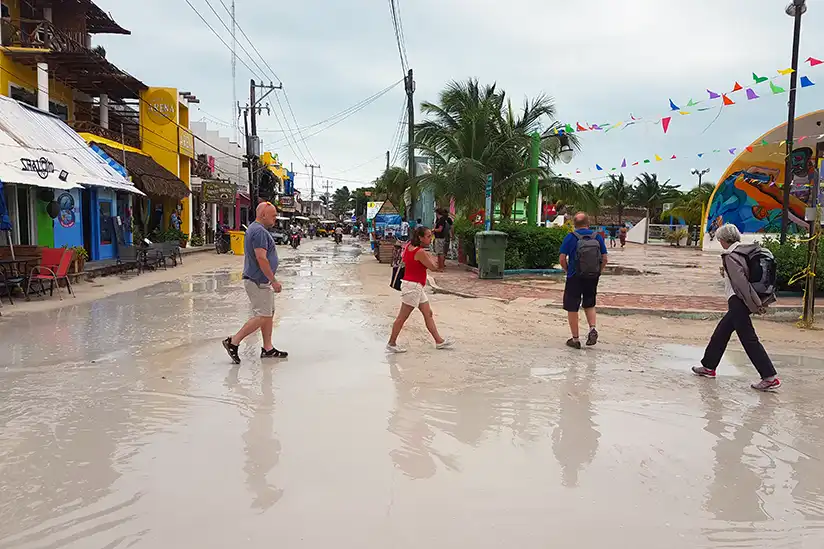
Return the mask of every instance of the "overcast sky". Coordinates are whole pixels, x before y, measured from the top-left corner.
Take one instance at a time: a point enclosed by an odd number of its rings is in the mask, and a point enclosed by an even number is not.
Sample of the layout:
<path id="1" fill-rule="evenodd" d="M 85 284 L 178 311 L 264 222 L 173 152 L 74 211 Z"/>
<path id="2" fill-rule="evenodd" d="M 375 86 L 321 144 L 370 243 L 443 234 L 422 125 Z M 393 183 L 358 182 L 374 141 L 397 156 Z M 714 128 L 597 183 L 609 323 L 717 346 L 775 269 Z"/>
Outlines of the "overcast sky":
<path id="1" fill-rule="evenodd" d="M 746 87 L 753 72 L 771 77 L 791 63 L 792 19 L 784 14 L 786 0 L 507 0 L 400 0 L 408 56 L 417 84 L 416 102 L 432 100 L 448 81 L 476 77 L 483 83 L 497 82 L 519 106 L 525 97 L 544 93 L 554 98 L 562 122 L 603 123 L 635 116 L 658 118 L 668 111 L 670 97 L 682 108 L 690 98 L 706 99 L 706 89 L 729 92 L 736 80 Z M 347 108 L 403 78 L 387 0 L 273 2 L 269 0 L 237 0 L 237 21 L 283 83 L 300 127 L 307 127 Z M 183 0 L 97 0 L 132 36 L 97 36 L 107 50 L 109 60 L 149 85 L 170 86 L 195 93 L 201 100 L 200 109 L 193 109 L 193 120 L 206 116 L 228 121 L 232 118 L 231 54 Z M 557 167 L 557 171 L 581 170 L 578 180 L 596 179 L 595 163 L 607 169 L 658 155 L 668 160 L 643 167 L 688 188 L 696 184 L 689 169 L 711 167 L 710 181 L 719 177 L 733 157 L 726 150 L 744 146 L 786 119 L 787 95 L 771 96 L 758 88 L 761 99 L 747 102 L 741 92 L 733 96 L 738 104 L 724 110 L 714 123 L 718 110 L 675 117 L 666 136 L 657 125 L 641 124 L 620 131 L 582 134 L 583 150 L 568 167 Z M 300 144 L 299 135 L 283 142 L 283 117 L 275 101 L 271 102 L 277 116 L 262 116 L 259 126 L 266 146 L 301 173 L 296 186 L 309 189 L 304 163 L 320 163 L 322 175 L 351 181 L 330 181 L 333 188 L 346 184 L 351 190 L 376 178 L 384 168 L 384 155 L 396 133 L 405 96 L 401 84 L 357 114 Z M 824 60 L 824 0 L 810 0 L 802 31 L 801 60 L 811 56 Z M 824 65 L 812 68 L 803 63 L 800 72 L 820 85 L 799 91 L 798 115 L 824 107 Z M 228 43 L 230 36 L 203 0 L 189 0 Z M 237 90 L 241 102 L 246 100 L 251 72 L 238 61 Z M 238 40 L 266 71 L 265 80 L 275 79 L 238 32 Z M 225 22 L 230 21 L 219 0 L 209 0 Z M 260 77 L 264 76 L 239 47 L 238 53 Z M 631 179 L 644 170 L 629 167 L 624 173 Z M 305 137 L 323 126 L 302 132 Z"/>

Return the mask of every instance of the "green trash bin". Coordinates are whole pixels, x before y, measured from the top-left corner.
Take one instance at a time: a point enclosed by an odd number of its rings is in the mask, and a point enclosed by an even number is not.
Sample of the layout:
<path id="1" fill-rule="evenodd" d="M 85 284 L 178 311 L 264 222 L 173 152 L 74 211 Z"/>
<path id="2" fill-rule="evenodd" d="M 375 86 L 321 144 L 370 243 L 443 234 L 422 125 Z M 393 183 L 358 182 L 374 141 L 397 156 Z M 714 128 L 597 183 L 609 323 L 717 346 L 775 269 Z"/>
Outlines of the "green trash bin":
<path id="1" fill-rule="evenodd" d="M 504 274 L 505 266 L 505 257 L 508 234 L 498 231 L 482 231 L 475 234 L 475 241 L 478 267 L 480 279 L 502 279 Z"/>

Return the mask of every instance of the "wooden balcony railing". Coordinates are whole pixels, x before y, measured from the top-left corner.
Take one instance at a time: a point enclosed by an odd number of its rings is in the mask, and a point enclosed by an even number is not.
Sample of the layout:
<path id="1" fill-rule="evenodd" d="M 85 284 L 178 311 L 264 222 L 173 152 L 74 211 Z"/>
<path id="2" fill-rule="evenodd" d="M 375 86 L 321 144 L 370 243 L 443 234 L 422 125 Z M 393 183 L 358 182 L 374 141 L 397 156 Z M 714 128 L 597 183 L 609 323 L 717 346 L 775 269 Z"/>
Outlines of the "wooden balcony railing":
<path id="1" fill-rule="evenodd" d="M 121 132 L 108 129 L 101 126 L 95 123 L 87 121 L 70 121 L 69 124 L 77 133 L 90 133 L 129 146 L 139 149 L 141 148 L 141 140 L 135 137 L 127 134 L 121 136 Z"/>
<path id="2" fill-rule="evenodd" d="M 48 49 L 56 52 L 71 53 L 92 53 L 85 47 L 86 41 L 86 31 L 67 29 L 59 29 L 51 22 L 44 20 L 14 19 L 6 17 L 2 19 L 2 46 L 13 47 Z"/>

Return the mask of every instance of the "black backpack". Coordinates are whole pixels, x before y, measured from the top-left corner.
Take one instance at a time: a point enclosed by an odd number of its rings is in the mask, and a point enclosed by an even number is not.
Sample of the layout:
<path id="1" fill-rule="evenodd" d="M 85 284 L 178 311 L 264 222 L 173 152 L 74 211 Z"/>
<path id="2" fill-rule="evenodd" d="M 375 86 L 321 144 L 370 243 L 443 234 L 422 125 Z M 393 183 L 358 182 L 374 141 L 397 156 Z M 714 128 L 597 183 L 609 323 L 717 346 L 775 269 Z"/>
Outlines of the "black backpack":
<path id="1" fill-rule="evenodd" d="M 777 269 L 774 257 L 770 250 L 758 246 L 754 250 L 747 254 L 739 253 L 747 259 L 749 275 L 748 277 L 749 281 L 759 296 L 770 296 L 774 294 L 776 290 Z"/>
<path id="2" fill-rule="evenodd" d="M 573 233 L 577 239 L 577 246 L 575 260 L 575 272 L 579 277 L 591 279 L 599 277 L 601 273 L 602 254 L 601 245 L 595 234 L 584 235 L 576 231 Z"/>

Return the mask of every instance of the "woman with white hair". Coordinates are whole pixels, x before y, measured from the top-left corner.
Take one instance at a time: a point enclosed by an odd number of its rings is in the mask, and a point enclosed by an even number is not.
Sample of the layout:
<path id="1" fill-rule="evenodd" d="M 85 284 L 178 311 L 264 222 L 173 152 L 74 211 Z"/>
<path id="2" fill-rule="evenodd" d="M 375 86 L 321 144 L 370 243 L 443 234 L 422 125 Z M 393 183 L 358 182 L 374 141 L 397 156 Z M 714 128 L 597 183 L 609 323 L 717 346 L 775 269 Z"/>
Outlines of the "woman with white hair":
<path id="1" fill-rule="evenodd" d="M 718 229 L 715 236 L 723 248 L 721 269 L 725 284 L 725 293 L 728 303 L 728 310 L 717 326 L 709 342 L 700 366 L 693 367 L 691 371 L 700 376 L 713 378 L 733 332 L 735 332 L 747 355 L 758 371 L 762 381 L 751 385 L 753 389 L 764 391 L 776 389 L 781 385 L 772 362 L 756 334 L 751 319 L 751 314 L 764 314 L 766 306 L 775 301 L 773 284 L 761 284 L 760 279 L 770 279 L 770 275 L 774 275 L 774 261 L 770 252 L 760 247 L 757 243 L 746 245 L 741 243 L 741 235 L 736 225 L 726 224 Z M 756 268 L 763 271 L 759 276 L 758 288 L 754 287 L 750 273 Z M 773 269 L 772 273 L 768 273 L 771 264 Z M 761 269 L 760 265 L 764 265 L 767 269 Z"/>

